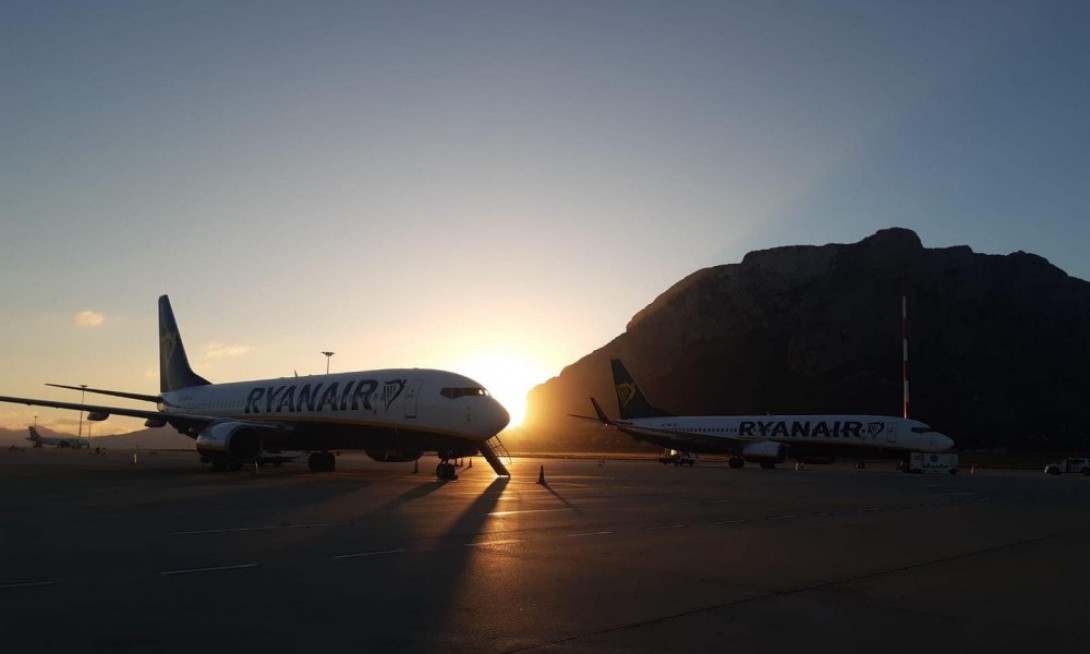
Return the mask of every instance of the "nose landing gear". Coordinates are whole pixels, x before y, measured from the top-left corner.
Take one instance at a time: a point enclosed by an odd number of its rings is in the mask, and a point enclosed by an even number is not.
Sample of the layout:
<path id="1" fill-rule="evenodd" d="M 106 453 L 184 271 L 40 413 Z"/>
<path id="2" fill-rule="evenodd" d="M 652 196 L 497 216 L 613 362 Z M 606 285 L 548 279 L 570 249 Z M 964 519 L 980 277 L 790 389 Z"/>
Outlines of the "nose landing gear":
<path id="1" fill-rule="evenodd" d="M 438 479 L 446 481 L 456 480 L 457 476 L 455 472 L 455 466 L 448 461 L 445 457 L 436 467 L 436 475 Z"/>

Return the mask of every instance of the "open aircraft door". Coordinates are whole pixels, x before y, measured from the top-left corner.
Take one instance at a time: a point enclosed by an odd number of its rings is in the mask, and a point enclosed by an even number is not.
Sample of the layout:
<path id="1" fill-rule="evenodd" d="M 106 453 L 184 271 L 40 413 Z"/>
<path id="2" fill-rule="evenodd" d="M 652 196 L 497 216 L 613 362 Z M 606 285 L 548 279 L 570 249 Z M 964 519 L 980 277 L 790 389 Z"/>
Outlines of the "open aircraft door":
<path id="1" fill-rule="evenodd" d="M 886 439 L 887 443 L 897 443 L 897 429 L 898 423 L 894 422 L 886 423 L 885 433 L 886 431 Z"/>
<path id="2" fill-rule="evenodd" d="M 419 391 L 423 383 L 423 379 L 415 379 L 410 382 L 406 391 L 404 403 L 404 414 L 405 418 L 417 418 L 417 403 Z"/>

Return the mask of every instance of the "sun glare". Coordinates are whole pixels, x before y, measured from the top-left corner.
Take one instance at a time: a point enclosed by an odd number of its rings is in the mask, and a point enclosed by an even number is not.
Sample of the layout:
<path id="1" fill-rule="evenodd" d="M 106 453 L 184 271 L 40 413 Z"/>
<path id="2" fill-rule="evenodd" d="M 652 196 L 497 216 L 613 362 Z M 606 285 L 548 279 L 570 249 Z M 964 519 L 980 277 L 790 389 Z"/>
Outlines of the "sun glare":
<path id="1" fill-rule="evenodd" d="M 535 386 L 545 381 L 554 374 L 545 363 L 514 348 L 496 348 L 468 353 L 452 364 L 451 369 L 467 376 L 484 385 L 489 391 L 507 410 L 511 417 L 509 428 L 519 427 L 525 418 L 527 407 L 527 394 Z"/>

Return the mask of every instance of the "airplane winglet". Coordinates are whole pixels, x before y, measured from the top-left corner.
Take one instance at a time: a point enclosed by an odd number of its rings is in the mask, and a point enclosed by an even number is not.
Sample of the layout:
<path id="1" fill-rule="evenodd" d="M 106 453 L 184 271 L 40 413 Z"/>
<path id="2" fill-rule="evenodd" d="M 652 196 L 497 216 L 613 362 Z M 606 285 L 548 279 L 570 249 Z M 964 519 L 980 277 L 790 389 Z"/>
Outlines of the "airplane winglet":
<path id="1" fill-rule="evenodd" d="M 597 417 L 600 422 L 607 425 L 611 425 L 614 424 L 605 414 L 603 410 L 594 397 L 591 397 L 590 399 L 595 411 Z"/>

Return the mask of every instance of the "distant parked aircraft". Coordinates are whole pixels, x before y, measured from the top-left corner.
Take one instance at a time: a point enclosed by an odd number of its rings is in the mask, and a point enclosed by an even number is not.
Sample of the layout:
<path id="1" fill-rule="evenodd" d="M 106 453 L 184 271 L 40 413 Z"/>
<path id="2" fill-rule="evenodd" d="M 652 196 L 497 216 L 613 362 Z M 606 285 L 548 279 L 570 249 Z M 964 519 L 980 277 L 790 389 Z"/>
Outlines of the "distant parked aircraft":
<path id="1" fill-rule="evenodd" d="M 637 440 L 649 442 L 661 447 L 690 452 L 728 454 L 731 468 L 742 468 L 746 460 L 769 468 L 791 457 L 801 461 L 830 462 L 837 456 L 860 456 L 870 454 L 921 452 L 940 452 L 953 448 L 954 441 L 920 421 L 888 416 L 862 415 L 763 415 L 677 416 L 652 406 L 619 358 L 611 361 L 620 415 L 620 420 L 610 420 L 595 399 L 591 400 L 598 420 L 623 432 Z"/>
<path id="2" fill-rule="evenodd" d="M 44 437 L 40 435 L 35 426 L 28 426 L 29 434 L 28 439 L 34 443 L 33 447 L 38 448 L 46 445 L 61 448 L 73 448 L 77 449 L 89 446 L 86 440 L 78 437 Z"/>
<path id="3" fill-rule="evenodd" d="M 87 411 L 89 421 L 105 420 L 112 414 L 145 418 L 147 427 L 171 426 L 194 440 L 202 461 L 211 463 L 213 470 L 238 469 L 245 463 L 270 459 L 278 451 L 309 451 L 308 462 L 312 471 L 332 471 L 335 466 L 334 449 L 361 449 L 377 461 L 414 461 L 426 451 L 436 451 L 440 460 L 435 473 L 442 479 L 455 478 L 453 459 L 481 453 L 499 475 L 510 476 L 488 441 L 509 423 L 509 413 L 479 383 L 453 372 L 425 369 L 393 369 L 214 384 L 196 374 L 189 365 L 168 297 L 159 297 L 160 394 L 153 395 L 69 386 L 65 388 L 157 403 L 157 411 L 0 396 L 0 401 Z"/>

